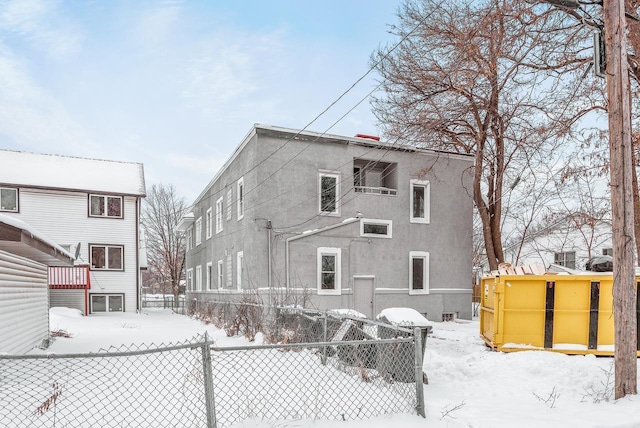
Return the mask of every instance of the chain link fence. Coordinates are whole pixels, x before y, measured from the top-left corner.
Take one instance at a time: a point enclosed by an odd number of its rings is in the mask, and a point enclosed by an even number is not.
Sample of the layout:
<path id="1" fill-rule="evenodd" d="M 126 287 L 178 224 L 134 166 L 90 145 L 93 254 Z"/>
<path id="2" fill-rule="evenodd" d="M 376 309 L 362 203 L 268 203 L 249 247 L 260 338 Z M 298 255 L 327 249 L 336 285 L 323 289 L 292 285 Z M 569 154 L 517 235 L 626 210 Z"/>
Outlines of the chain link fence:
<path id="1" fill-rule="evenodd" d="M 277 314 L 280 324 L 272 330 L 282 339 L 276 344 L 236 347 L 217 347 L 205 337 L 183 344 L 149 349 L 145 347 L 111 349 L 93 354 L 8 356 L 0 354 L 0 420 L 5 427 L 227 427 L 249 418 L 272 420 L 308 418 L 334 420 L 362 419 L 389 413 L 415 413 L 424 416 L 423 379 L 422 366 L 423 344 L 421 331 L 344 317 L 334 318 L 289 308 Z"/>

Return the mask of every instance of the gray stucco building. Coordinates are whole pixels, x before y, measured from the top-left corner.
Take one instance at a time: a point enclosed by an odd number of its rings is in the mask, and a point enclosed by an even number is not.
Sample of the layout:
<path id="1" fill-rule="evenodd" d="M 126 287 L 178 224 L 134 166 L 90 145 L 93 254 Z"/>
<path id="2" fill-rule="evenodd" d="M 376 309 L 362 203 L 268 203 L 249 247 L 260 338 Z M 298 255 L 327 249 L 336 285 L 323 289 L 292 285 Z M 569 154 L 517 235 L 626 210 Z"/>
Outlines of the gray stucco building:
<path id="1" fill-rule="evenodd" d="M 409 150 L 368 137 L 345 137 L 255 124 L 231 157 L 196 199 L 191 212 L 182 219 L 178 228 L 186 232 L 187 254 L 187 300 L 203 301 L 238 300 L 247 295 L 259 296 L 264 303 L 301 304 L 322 309 L 345 308 L 354 309 L 370 317 L 389 307 L 411 307 L 433 320 L 471 317 L 472 269 L 472 203 L 471 168 L 474 160 L 470 156 L 426 150 Z"/>

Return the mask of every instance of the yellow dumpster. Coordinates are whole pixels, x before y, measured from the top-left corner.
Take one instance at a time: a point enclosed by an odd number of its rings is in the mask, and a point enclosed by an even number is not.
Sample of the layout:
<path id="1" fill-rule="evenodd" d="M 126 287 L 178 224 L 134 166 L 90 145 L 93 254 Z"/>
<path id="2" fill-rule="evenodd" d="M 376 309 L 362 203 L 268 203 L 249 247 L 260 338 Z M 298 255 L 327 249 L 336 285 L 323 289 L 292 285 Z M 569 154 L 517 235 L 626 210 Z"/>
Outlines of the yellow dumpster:
<path id="1" fill-rule="evenodd" d="M 483 277 L 481 284 L 480 335 L 490 348 L 506 352 L 537 349 L 549 350 L 570 354 L 614 355 L 614 345 L 613 296 L 612 292 L 613 278 L 611 274 L 559 275 L 548 274 L 544 275 L 502 275 Z M 640 346 L 640 340 L 636 339 Z"/>

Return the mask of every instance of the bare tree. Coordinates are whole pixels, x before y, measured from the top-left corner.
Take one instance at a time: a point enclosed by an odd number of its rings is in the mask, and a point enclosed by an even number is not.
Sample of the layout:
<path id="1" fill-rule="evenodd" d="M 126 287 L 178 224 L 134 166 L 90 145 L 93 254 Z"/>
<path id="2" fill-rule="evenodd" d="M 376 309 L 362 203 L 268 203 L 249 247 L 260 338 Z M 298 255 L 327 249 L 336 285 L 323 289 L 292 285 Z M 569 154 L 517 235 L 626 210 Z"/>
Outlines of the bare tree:
<path id="1" fill-rule="evenodd" d="M 594 90 L 582 82 L 583 67 L 591 59 L 579 47 L 585 44 L 584 28 L 562 12 L 535 7 L 527 3 L 504 0 L 490 0 L 483 2 L 446 2 L 446 9 L 439 0 L 407 0 L 398 11 L 399 22 L 391 31 L 404 41 L 390 52 L 380 48 L 372 58 L 381 76 L 384 94 L 373 101 L 374 111 L 387 137 L 414 145 L 475 155 L 475 165 L 472 195 L 481 220 L 485 251 L 491 270 L 504 260 L 501 231 L 505 195 L 512 190 L 513 183 L 504 182 L 515 161 L 525 152 L 539 151 L 549 143 L 570 136 L 579 118 L 600 105 L 591 98 Z M 557 155 L 550 148 L 548 155 Z M 509 174 L 515 180 L 518 174 Z"/>
<path id="2" fill-rule="evenodd" d="M 173 185 L 154 184 L 147 195 L 143 209 L 143 220 L 142 225 L 145 230 L 147 242 L 147 252 L 149 269 L 154 271 L 160 282 L 166 281 L 171 284 L 173 294 L 177 297 L 179 290 L 179 284 L 184 275 L 185 253 L 185 243 L 182 235 L 176 228 L 186 209 L 186 204 L 184 198 L 177 195 Z"/>

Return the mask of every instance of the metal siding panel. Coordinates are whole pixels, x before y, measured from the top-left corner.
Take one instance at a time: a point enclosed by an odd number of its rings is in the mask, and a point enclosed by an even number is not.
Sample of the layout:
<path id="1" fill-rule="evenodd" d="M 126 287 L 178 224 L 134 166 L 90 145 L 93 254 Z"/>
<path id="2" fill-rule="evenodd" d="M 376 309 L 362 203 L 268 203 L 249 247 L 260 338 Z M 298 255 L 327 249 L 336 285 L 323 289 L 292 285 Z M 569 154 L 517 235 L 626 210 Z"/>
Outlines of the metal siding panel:
<path id="1" fill-rule="evenodd" d="M 49 336 L 48 294 L 47 275 L 47 266 L 32 261 L 0 250 L 0 352 L 13 353 L 23 353 L 38 345 Z"/>
<path id="2" fill-rule="evenodd" d="M 65 307 L 78 309 L 84 313 L 85 300 L 84 299 L 84 290 L 50 290 L 50 307 Z"/>

